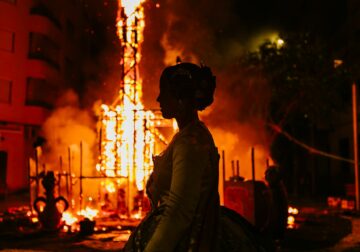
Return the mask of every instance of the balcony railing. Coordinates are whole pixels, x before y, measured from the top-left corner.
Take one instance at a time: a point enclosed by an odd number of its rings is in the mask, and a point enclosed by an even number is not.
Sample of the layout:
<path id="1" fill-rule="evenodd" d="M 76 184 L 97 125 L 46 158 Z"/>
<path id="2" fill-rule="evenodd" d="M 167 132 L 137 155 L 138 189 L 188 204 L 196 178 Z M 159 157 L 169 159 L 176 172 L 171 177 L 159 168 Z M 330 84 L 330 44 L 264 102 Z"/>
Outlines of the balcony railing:
<path id="1" fill-rule="evenodd" d="M 48 18 L 60 31 L 62 28 L 61 24 L 60 22 L 56 16 L 53 13 L 46 5 L 42 3 L 38 3 L 30 9 L 30 14 L 33 15 L 37 15 L 42 16 Z"/>

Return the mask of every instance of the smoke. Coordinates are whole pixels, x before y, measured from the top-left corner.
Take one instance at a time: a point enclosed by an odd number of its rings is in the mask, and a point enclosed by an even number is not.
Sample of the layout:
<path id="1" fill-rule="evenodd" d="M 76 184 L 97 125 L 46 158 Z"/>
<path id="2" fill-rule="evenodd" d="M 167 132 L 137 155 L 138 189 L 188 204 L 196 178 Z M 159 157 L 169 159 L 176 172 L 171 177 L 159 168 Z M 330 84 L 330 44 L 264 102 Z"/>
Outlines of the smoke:
<path id="1" fill-rule="evenodd" d="M 270 141 L 265 126 L 265 120 L 268 113 L 269 93 L 270 95 L 266 81 L 260 76 L 255 76 L 236 64 L 223 71 L 217 76 L 218 82 L 214 104 L 211 106 L 209 111 L 202 115 L 202 118 L 208 125 L 213 134 L 215 141 L 220 149 L 225 151 L 226 165 L 226 178 L 232 177 L 231 160 L 239 160 L 241 168 L 240 175 L 247 179 L 252 179 L 251 149 L 254 148 L 255 152 L 255 178 L 260 180 L 264 178 L 264 172 L 267 161 L 271 161 L 269 154 Z"/>
<path id="2" fill-rule="evenodd" d="M 252 147 L 256 145 L 256 157 L 267 157 L 269 144 L 263 121 L 267 114 L 268 92 L 265 80 L 247 73 L 238 63 L 242 55 L 248 50 L 253 49 L 254 42 L 261 32 L 273 30 L 265 16 L 259 12 L 259 5 L 270 11 L 271 4 L 262 5 L 247 3 L 242 3 L 232 0 L 217 1 L 216 4 L 205 0 L 193 1 L 159 0 L 159 1 L 145 1 L 145 19 L 144 41 L 141 47 L 140 75 L 143 81 L 143 100 L 146 108 L 157 108 L 156 98 L 158 94 L 158 83 L 161 72 L 165 66 L 174 64 L 178 55 L 182 60 L 197 63 L 202 62 L 211 67 L 217 78 L 217 87 L 214 105 L 206 110 L 202 117 L 213 132 L 216 142 L 220 149 L 226 150 L 227 160 L 242 158 L 247 163 L 248 157 L 242 157 L 241 153 L 247 153 Z M 118 91 L 119 74 L 117 61 L 119 57 L 114 56 L 116 46 L 119 42 L 114 28 L 116 12 L 109 15 L 99 15 L 99 13 L 109 13 L 110 9 L 117 10 L 116 0 L 105 5 L 101 4 L 92 10 L 97 18 L 93 26 L 95 39 L 93 44 L 97 45 L 102 43 L 108 46 L 96 55 L 97 60 L 84 66 L 88 85 L 84 97 L 92 102 L 99 98 L 112 102 Z M 261 159 L 256 177 L 260 179 L 263 172 L 260 167 L 264 167 L 265 161 Z M 102 71 L 97 78 L 93 78 L 92 73 Z M 113 23 L 109 30 L 108 22 L 104 19 L 111 19 Z M 105 66 L 108 71 L 103 70 L 98 65 Z M 102 92 L 98 92 L 100 84 Z M 244 168 L 244 175 L 248 168 Z M 228 136 L 226 140 L 223 135 Z M 231 174 L 231 169 L 227 174 Z"/>
<path id="3" fill-rule="evenodd" d="M 56 104 L 56 107 L 42 126 L 42 137 L 46 140 L 42 147 L 37 147 L 39 172 L 44 170 L 59 171 L 65 173 L 71 173 L 73 176 L 73 186 L 67 186 L 71 184 L 65 176 L 61 177 L 60 183 L 61 189 L 60 193 L 69 200 L 79 194 L 79 179 L 81 166 L 83 176 L 95 175 L 95 153 L 94 148 L 96 144 L 95 122 L 91 111 L 80 108 L 78 96 L 74 91 L 68 90 L 60 97 Z M 84 195 L 96 195 L 98 188 L 95 184 L 88 180 L 83 180 Z M 30 165 L 34 174 L 35 161 L 31 160 Z"/>
<path id="4" fill-rule="evenodd" d="M 270 142 L 264 123 L 267 116 L 270 91 L 265 80 L 261 76 L 257 76 L 244 69 L 239 63 L 244 53 L 254 48 L 254 42 L 258 43 L 260 35 L 273 30 L 267 25 L 263 26 L 255 21 L 250 26 L 248 20 L 245 24 L 236 12 L 241 11 L 246 17 L 246 9 L 239 9 L 239 3 L 231 0 L 218 1 L 215 5 L 205 1 L 187 1 L 164 0 L 159 2 L 161 8 L 156 8 L 155 3 L 150 2 L 146 6 L 146 27 L 144 33 L 145 39 L 142 50 L 143 54 L 140 69 L 143 80 L 144 100 L 146 107 L 155 108 L 159 106 L 155 102 L 158 91 L 158 81 L 162 70 L 165 66 L 173 64 L 178 55 L 182 60 L 197 63 L 202 62 L 211 67 L 217 78 L 217 86 L 214 104 L 201 113 L 202 120 L 206 122 L 212 133 L 219 150 L 224 150 L 226 159 L 226 178 L 232 177 L 231 160 L 240 160 L 240 175 L 251 180 L 251 147 L 255 148 L 255 179 L 263 179 L 267 161 L 271 162 L 269 151 Z"/>
<path id="5" fill-rule="evenodd" d="M 198 61 L 197 57 L 194 55 L 190 55 L 192 54 L 186 55 L 184 52 L 185 48 L 181 47 L 181 45 L 177 46 L 178 45 L 172 45 L 166 33 L 162 38 L 161 40 L 161 44 L 162 46 L 165 50 L 165 54 L 163 62 L 164 62 L 164 65 L 172 65 L 174 64 L 174 60 L 178 57 L 183 60 L 185 61 L 194 62 Z"/>
<path id="6" fill-rule="evenodd" d="M 142 59 L 140 65 L 140 70 L 143 81 L 144 99 L 144 104 L 148 107 L 153 108 L 158 106 L 155 101 L 158 90 L 158 85 L 159 77 L 164 66 L 174 64 L 178 55 L 184 61 L 188 61 L 198 63 L 203 60 L 205 64 L 212 66 L 222 66 L 222 62 L 229 56 L 226 52 L 223 41 L 218 39 L 220 36 L 231 41 L 234 40 L 226 35 L 227 32 L 225 28 L 232 18 L 232 15 L 227 15 L 229 9 L 231 9 L 230 1 L 223 1 L 218 6 L 210 5 L 204 1 L 180 1 L 164 0 L 159 2 L 160 8 L 155 8 L 156 4 L 152 2 L 148 2 L 145 9 L 145 19 L 144 42 L 142 48 Z"/>
<path id="7" fill-rule="evenodd" d="M 43 137 L 47 139 L 41 155 L 41 162 L 45 163 L 47 170 L 60 170 L 60 157 L 62 160 L 62 171 L 69 171 L 70 166 L 71 172 L 79 176 L 80 172 L 80 166 L 82 165 L 83 169 L 83 175 L 91 175 L 95 169 L 94 148 L 96 141 L 96 134 L 94 128 L 94 121 L 90 112 L 79 107 L 78 98 L 74 91 L 69 90 L 61 97 L 57 103 L 57 107 L 47 119 L 43 125 L 42 130 Z M 81 146 L 82 144 L 82 163 L 80 161 Z"/>

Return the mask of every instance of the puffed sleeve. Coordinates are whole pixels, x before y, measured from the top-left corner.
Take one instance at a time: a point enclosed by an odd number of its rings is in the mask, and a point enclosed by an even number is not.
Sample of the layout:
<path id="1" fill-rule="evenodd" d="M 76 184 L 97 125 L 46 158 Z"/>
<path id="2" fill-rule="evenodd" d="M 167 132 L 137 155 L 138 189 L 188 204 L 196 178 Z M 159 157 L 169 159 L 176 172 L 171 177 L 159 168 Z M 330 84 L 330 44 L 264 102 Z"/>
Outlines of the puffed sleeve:
<path id="1" fill-rule="evenodd" d="M 205 168 L 209 163 L 209 153 L 204 145 L 198 143 L 194 137 L 188 137 L 174 144 L 172 160 L 173 164 L 170 191 L 164 202 L 165 206 L 164 214 L 161 217 L 159 224 L 144 251 L 147 252 L 167 252 L 174 251 L 177 244 L 181 239 L 189 227 L 194 216 L 200 198 L 201 190 L 201 179 Z"/>

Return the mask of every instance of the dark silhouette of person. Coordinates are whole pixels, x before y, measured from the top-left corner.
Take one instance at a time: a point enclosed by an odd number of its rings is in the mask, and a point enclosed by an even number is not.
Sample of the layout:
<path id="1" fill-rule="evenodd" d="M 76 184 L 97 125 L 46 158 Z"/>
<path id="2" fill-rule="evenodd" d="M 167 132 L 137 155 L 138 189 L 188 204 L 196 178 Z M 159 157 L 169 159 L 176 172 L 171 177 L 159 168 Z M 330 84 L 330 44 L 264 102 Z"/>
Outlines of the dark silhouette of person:
<path id="1" fill-rule="evenodd" d="M 271 235 L 273 239 L 278 240 L 283 239 L 286 229 L 287 225 L 288 209 L 288 201 L 287 192 L 284 184 L 282 180 L 280 172 L 277 166 L 270 166 L 265 173 L 265 178 L 268 183 L 272 200 L 272 203 L 270 207 L 271 214 L 270 221 L 268 229 L 269 235 Z"/>
<path id="2" fill-rule="evenodd" d="M 123 188 L 119 188 L 117 192 L 117 210 L 120 215 L 127 215 L 128 213 L 128 211 L 126 203 L 126 194 L 124 189 Z"/>
<path id="3" fill-rule="evenodd" d="M 153 159 L 154 163 L 154 170 L 147 184 L 147 193 L 151 201 L 153 209 L 133 232 L 123 251 L 144 251 L 148 252 L 159 251 L 207 251 L 262 251 L 256 243 L 255 238 L 250 230 L 241 226 L 242 220 L 237 222 L 239 216 L 226 209 L 227 217 L 222 217 L 224 212 L 220 208 L 218 189 L 218 169 L 219 155 L 211 134 L 203 122 L 199 120 L 198 111 L 204 109 L 212 104 L 216 83 L 216 79 L 209 67 L 196 65 L 191 63 L 180 63 L 164 69 L 160 78 L 160 93 L 157 99 L 159 103 L 163 117 L 167 119 L 176 118 L 179 130 L 165 150 Z"/>

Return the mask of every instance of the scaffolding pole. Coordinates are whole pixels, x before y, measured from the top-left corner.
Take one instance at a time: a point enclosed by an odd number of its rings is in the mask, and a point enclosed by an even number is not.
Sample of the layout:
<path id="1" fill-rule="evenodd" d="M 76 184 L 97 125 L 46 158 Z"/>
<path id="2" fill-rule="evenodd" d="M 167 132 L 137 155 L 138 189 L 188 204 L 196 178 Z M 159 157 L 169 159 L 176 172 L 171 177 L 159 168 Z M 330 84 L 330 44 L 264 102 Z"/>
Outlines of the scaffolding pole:
<path id="1" fill-rule="evenodd" d="M 352 85 L 352 92 L 353 122 L 353 131 L 354 151 L 354 163 L 355 183 L 355 191 L 356 203 L 355 201 L 356 210 L 358 211 L 360 210 L 360 206 L 359 179 L 359 175 L 358 154 L 358 131 L 357 127 L 358 123 L 357 112 L 357 89 L 355 81 Z"/>

